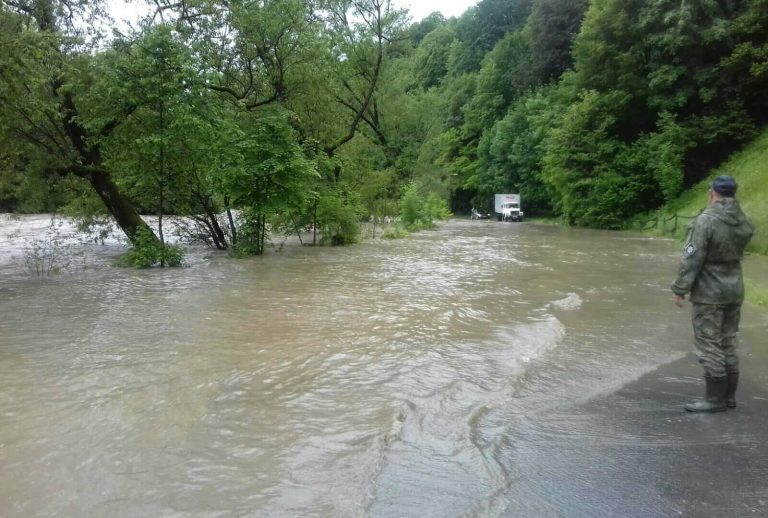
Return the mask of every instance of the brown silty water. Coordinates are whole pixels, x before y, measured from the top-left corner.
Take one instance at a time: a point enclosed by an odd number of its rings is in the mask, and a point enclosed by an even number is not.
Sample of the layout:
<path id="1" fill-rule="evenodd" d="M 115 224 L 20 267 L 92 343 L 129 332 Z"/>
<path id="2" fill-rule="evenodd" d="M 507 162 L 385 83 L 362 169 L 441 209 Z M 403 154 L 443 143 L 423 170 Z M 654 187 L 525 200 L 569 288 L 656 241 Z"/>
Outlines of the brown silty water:
<path id="1" fill-rule="evenodd" d="M 524 491 L 520 474 L 532 466 L 515 466 L 510 453 L 537 444 L 548 434 L 569 440 L 568 422 L 537 425 L 537 415 L 607 394 L 658 366 L 682 357 L 690 348 L 688 313 L 672 307 L 669 289 L 679 253 L 673 241 L 617 233 L 498 222 L 453 220 L 432 231 L 393 241 L 376 240 L 343 249 L 289 246 L 260 258 L 233 260 L 210 252 L 194 251 L 183 269 L 139 271 L 112 267 L 102 260 L 84 271 L 34 280 L 8 262 L 0 280 L 0 513 L 4 516 L 500 516 L 548 500 L 549 509 L 568 516 L 569 502 Z"/>

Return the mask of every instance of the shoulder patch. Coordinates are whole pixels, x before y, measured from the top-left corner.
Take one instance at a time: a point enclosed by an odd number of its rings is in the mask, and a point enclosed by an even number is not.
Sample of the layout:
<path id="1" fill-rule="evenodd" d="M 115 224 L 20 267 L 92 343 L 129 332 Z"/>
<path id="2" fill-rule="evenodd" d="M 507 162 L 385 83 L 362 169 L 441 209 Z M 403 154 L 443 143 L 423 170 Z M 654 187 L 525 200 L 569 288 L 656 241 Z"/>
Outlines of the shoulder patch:
<path id="1" fill-rule="evenodd" d="M 696 249 L 696 247 L 691 243 L 690 243 L 684 247 L 684 253 L 685 257 L 689 257 L 695 253 Z"/>

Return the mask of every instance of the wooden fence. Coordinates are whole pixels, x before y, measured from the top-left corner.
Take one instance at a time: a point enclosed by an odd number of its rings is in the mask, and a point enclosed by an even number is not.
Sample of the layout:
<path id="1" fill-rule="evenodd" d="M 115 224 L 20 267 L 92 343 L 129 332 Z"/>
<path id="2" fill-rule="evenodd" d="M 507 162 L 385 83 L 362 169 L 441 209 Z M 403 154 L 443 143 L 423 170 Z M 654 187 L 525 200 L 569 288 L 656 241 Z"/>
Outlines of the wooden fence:
<path id="1" fill-rule="evenodd" d="M 697 217 L 703 211 L 699 211 L 699 213 L 693 216 L 686 216 L 675 213 L 667 217 L 660 213 L 657 213 L 656 217 L 648 220 L 642 229 L 644 231 L 657 230 L 663 233 L 677 234 L 678 230 L 680 226 Z"/>

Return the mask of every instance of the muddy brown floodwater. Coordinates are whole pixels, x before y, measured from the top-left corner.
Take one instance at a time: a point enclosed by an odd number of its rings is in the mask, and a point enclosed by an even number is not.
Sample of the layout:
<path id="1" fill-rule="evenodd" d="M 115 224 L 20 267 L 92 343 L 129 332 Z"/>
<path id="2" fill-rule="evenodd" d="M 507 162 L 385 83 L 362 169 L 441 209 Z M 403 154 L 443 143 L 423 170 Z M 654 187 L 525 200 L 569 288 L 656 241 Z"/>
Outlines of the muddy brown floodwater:
<path id="1" fill-rule="evenodd" d="M 628 234 L 487 221 L 452 221 L 433 231 L 394 241 L 377 240 L 346 248 L 285 247 L 262 258 L 234 260 L 208 252 L 192 252 L 186 268 L 142 271 L 110 267 L 106 262 L 75 273 L 35 280 L 6 264 L 0 282 L 0 515 L 5 516 L 366 516 L 385 517 L 512 516 L 671 516 L 686 510 L 685 498 L 653 477 L 686 439 L 651 423 L 686 418 L 678 408 L 660 417 L 650 411 L 673 404 L 652 390 L 643 394 L 650 412 L 627 415 L 622 390 L 689 355 L 691 334 L 688 311 L 674 308 L 669 290 L 679 254 L 675 242 Z M 764 314 L 746 309 L 744 341 L 754 341 L 766 331 Z M 698 394 L 697 370 L 677 380 Z M 754 492 L 748 505 L 757 506 L 763 496 Z"/>

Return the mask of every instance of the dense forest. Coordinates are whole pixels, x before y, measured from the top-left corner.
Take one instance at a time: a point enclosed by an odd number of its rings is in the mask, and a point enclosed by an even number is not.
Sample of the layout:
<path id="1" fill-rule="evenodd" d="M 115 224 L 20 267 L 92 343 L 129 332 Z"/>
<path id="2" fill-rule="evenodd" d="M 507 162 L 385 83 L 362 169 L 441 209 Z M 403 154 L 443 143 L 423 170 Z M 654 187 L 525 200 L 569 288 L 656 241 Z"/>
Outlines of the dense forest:
<path id="1" fill-rule="evenodd" d="M 652 210 L 675 198 L 757 134 L 768 119 L 768 0 L 482 0 L 458 18 L 444 19 L 438 12 L 414 24 L 386 0 L 157 0 L 140 26 L 124 28 L 111 22 L 102 2 L 87 0 L 0 0 L 0 211 L 55 211 L 92 218 L 107 212 L 132 241 L 163 242 L 163 215 L 183 215 L 194 223 L 189 234 L 218 248 L 260 254 L 271 232 L 313 227 L 325 243 L 342 244 L 356 241 L 362 220 L 399 215 L 412 224 L 427 224 L 450 209 L 461 214 L 473 206 L 490 210 L 494 192 L 520 192 L 526 213 L 559 216 L 568 224 L 619 229 L 634 215 Z M 138 214 L 159 215 L 160 229 L 149 229 Z"/>

